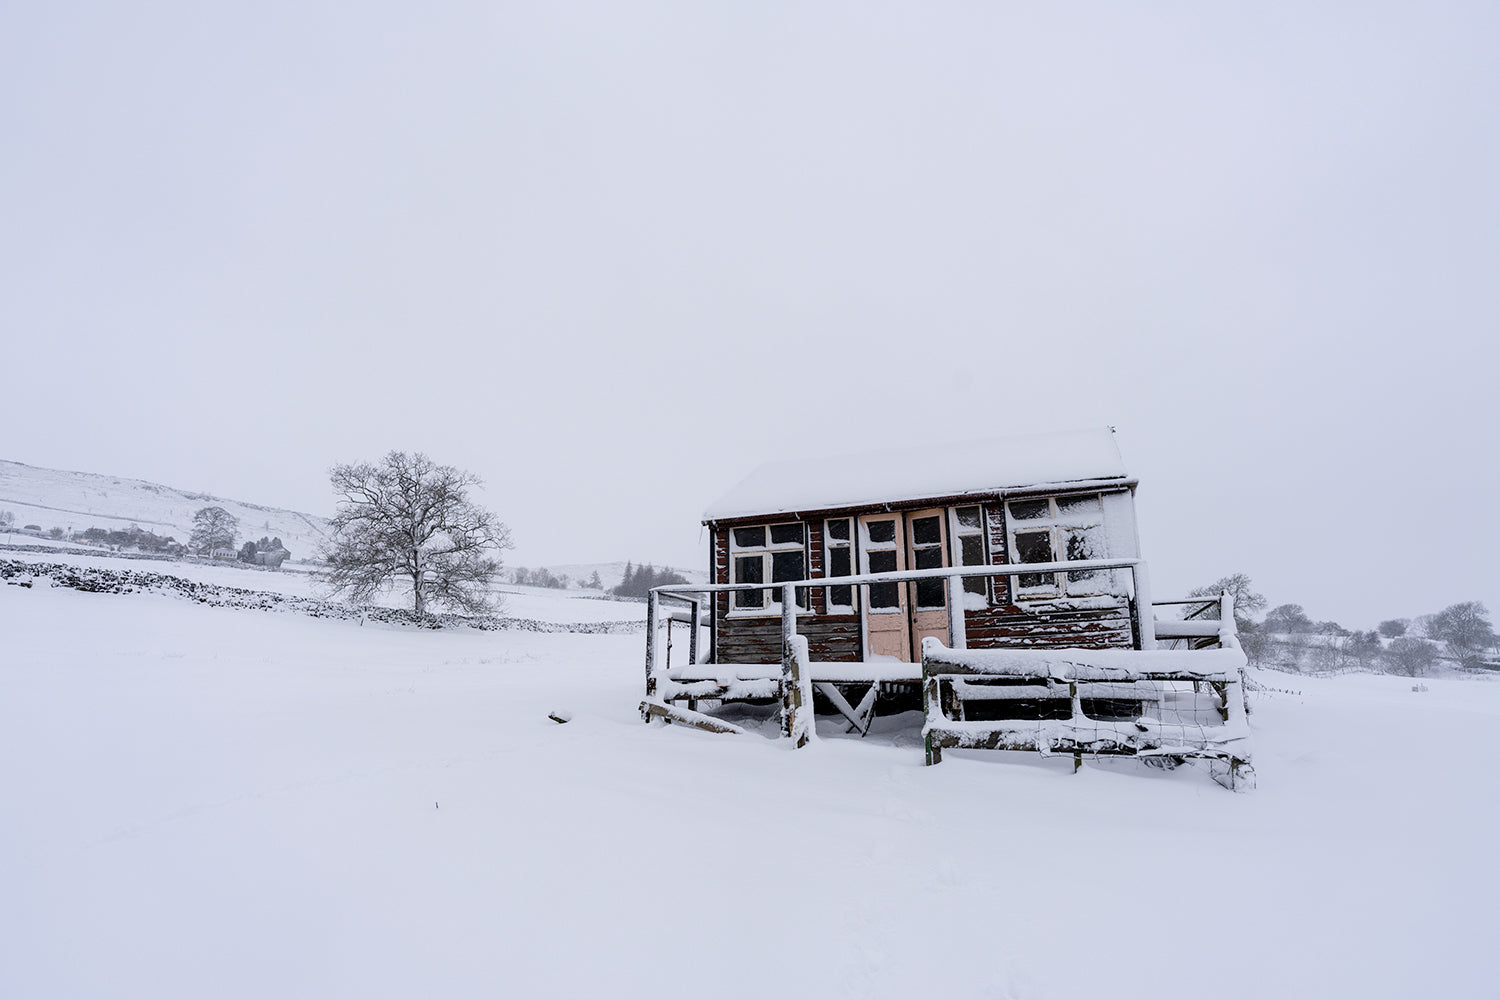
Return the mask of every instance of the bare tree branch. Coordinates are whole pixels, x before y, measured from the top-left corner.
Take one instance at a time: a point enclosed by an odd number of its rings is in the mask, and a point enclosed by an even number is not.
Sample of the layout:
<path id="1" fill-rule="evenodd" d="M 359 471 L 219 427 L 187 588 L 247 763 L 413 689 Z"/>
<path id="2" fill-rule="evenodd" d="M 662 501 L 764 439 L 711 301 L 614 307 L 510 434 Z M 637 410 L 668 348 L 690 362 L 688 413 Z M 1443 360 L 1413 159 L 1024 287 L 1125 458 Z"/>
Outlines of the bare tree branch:
<path id="1" fill-rule="evenodd" d="M 490 512 L 473 504 L 468 490 L 482 484 L 476 475 L 436 464 L 425 455 L 392 451 L 377 465 L 366 463 L 334 466 L 329 477 L 340 504 L 331 523 L 333 541 L 326 554 L 330 565 L 323 578 L 333 591 L 367 603 L 398 578 L 412 585 L 415 612 L 421 615 L 434 600 L 464 613 L 481 613 L 494 609 L 490 586 L 502 567 L 498 551 L 512 547 L 509 529 Z"/>

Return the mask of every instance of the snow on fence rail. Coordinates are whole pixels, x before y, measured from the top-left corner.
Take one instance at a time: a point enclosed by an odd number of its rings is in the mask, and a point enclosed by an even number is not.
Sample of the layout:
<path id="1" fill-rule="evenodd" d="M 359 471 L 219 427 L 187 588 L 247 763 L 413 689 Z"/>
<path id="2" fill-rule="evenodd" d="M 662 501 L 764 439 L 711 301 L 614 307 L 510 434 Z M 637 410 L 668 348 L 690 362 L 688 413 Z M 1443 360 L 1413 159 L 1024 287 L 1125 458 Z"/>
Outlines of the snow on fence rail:
<path id="1" fill-rule="evenodd" d="M 1244 694 L 1244 655 L 1236 644 L 1208 650 L 1134 650 L 952 649 L 930 636 L 922 642 L 924 745 L 927 764 L 939 764 L 943 749 L 1033 750 L 1048 754 L 1073 754 L 1076 768 L 1085 754 L 1141 757 L 1172 765 L 1190 758 L 1208 758 L 1214 779 L 1235 790 L 1254 786 Z M 1026 704 L 1024 713 L 1008 706 Z"/>
<path id="2" fill-rule="evenodd" d="M 1231 788 L 1253 785 L 1244 701 L 1243 657 L 1235 630 L 1232 594 L 1151 603 L 1144 562 L 1136 558 L 958 567 L 762 583 L 675 585 L 653 588 L 648 599 L 646 631 L 646 698 L 639 707 L 644 721 L 660 718 L 697 725 L 706 717 L 693 710 L 698 700 L 781 699 L 781 731 L 799 747 L 814 739 L 811 688 L 815 684 L 862 735 L 872 719 L 875 684 L 857 709 L 838 693 L 836 684 L 894 680 L 921 681 L 927 710 L 926 739 L 928 763 L 938 763 L 942 747 L 990 747 L 1060 753 L 1138 756 L 1172 766 L 1188 758 L 1209 758 L 1214 779 Z M 1139 650 L 967 650 L 961 594 L 965 578 L 1104 569 L 1130 571 Z M 811 662 L 805 637 L 797 634 L 798 592 L 804 589 L 906 582 L 942 578 L 946 585 L 951 647 L 925 638 L 920 674 L 916 664 Z M 777 588 L 781 590 L 782 655 L 780 664 L 700 664 L 699 635 L 710 594 Z M 687 666 L 671 668 L 671 626 L 680 621 L 689 627 Z M 1004 720 L 997 705 L 1022 705 L 1038 718 Z M 1159 649 L 1157 635 L 1174 646 L 1186 642 L 1187 649 Z M 689 700 L 687 711 L 672 705 L 677 698 Z M 1165 613 L 1179 607 L 1189 609 L 1179 618 Z M 944 713 L 945 703 L 957 711 L 957 720 Z M 657 634 L 666 620 L 667 643 Z M 663 612 L 663 601 L 681 605 Z"/>

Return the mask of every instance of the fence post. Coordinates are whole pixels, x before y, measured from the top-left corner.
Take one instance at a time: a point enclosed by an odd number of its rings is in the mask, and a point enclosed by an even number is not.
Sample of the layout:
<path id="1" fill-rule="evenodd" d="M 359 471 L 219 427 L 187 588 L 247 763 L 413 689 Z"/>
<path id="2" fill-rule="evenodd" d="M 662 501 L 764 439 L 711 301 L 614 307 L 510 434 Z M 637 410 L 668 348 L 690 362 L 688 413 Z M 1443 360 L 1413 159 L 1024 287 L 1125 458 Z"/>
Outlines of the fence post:
<path id="1" fill-rule="evenodd" d="M 1155 630 L 1154 609 L 1151 603 L 1149 576 L 1145 562 L 1141 561 L 1135 564 L 1132 569 L 1141 646 L 1141 650 L 1151 650 L 1157 648 Z"/>
<path id="2" fill-rule="evenodd" d="M 947 578 L 947 588 L 949 631 L 949 647 L 958 650 L 967 649 L 966 628 L 963 605 L 964 599 L 964 577 L 955 574 Z"/>
<path id="3" fill-rule="evenodd" d="M 1237 624 L 1235 618 L 1234 595 L 1226 591 L 1221 593 L 1220 608 L 1221 621 L 1220 628 L 1220 647 L 1230 644 L 1225 640 L 1232 635 L 1234 647 L 1238 648 Z"/>
<path id="4" fill-rule="evenodd" d="M 646 683 L 646 696 L 649 700 L 657 695 L 658 681 L 656 667 L 656 634 L 659 604 L 659 595 L 653 590 L 648 593 L 646 624 L 646 656 L 645 661 Z"/>
<path id="5" fill-rule="evenodd" d="M 697 665 L 699 661 L 699 632 L 701 625 L 701 599 L 693 599 L 692 604 L 689 646 L 689 659 L 690 665 Z"/>
<path id="6" fill-rule="evenodd" d="M 805 666 L 801 661 L 797 648 L 795 588 L 787 584 L 781 588 L 782 614 L 782 684 L 783 694 L 782 727 L 783 735 L 795 740 L 794 747 L 799 748 L 807 744 L 813 720 L 803 714 L 812 712 L 812 705 L 803 701 L 802 672 Z"/>

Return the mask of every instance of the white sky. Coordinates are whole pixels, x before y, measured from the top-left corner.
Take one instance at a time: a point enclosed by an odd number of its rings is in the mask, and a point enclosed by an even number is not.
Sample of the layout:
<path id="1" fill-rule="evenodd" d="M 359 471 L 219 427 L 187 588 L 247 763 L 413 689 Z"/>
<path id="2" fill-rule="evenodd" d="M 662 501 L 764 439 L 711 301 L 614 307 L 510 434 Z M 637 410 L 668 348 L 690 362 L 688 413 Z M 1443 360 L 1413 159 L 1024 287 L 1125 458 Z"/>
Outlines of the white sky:
<path id="1" fill-rule="evenodd" d="M 1500 8 L 1492 3 L 994 5 L 990 4 L 339 4 L 303 0 L 250 5 L 14 3 L 0 12 L 0 324 L 8 459 L 134 477 L 327 514 L 327 466 L 406 448 L 481 473 L 527 564 L 632 558 L 702 565 L 698 513 L 756 464 L 777 457 L 1113 423 L 1139 490 L 1143 543 L 1160 596 L 1242 569 L 1272 598 L 1354 626 L 1478 598 L 1500 613 L 1496 373 L 1500 322 Z"/>

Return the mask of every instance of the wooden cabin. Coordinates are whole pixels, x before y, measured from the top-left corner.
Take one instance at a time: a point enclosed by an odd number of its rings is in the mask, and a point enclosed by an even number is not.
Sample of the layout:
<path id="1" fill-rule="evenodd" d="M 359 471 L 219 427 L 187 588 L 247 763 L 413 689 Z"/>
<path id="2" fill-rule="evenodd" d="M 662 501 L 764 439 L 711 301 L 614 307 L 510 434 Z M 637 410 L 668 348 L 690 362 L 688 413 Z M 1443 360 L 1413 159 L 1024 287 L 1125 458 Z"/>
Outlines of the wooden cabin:
<path id="1" fill-rule="evenodd" d="M 647 606 L 644 720 L 662 719 L 720 732 L 743 731 L 728 720 L 698 711 L 703 707 L 780 702 L 781 731 L 799 747 L 815 736 L 814 712 L 835 713 L 863 737 L 878 712 L 922 709 L 926 761 L 937 764 L 945 748 L 1027 750 L 1083 756 L 1129 755 L 1169 765 L 1206 757 L 1214 778 L 1232 789 L 1253 786 L 1241 651 L 1229 594 L 1152 603 L 1133 510 L 1136 482 L 1126 474 L 1111 428 L 766 465 L 733 488 L 704 516 L 710 543 L 711 584 L 654 587 Z M 687 625 L 689 649 L 672 662 L 673 622 Z M 704 620 L 709 625 L 709 647 L 699 649 Z"/>
<path id="2" fill-rule="evenodd" d="M 766 583 L 957 567 L 1140 558 L 1133 501 L 1136 483 L 1126 472 L 1111 428 L 764 465 L 736 486 L 706 513 L 713 583 L 719 584 Z M 962 613 L 968 648 L 1018 647 L 1129 648 L 1140 644 L 1129 571 L 1119 569 L 1091 569 L 963 580 Z M 808 588 L 798 597 L 796 632 L 807 638 L 812 658 L 826 662 L 920 659 L 921 640 L 929 635 L 952 644 L 946 580 L 934 578 L 901 583 Z M 719 592 L 712 603 L 710 660 L 721 663 L 779 663 L 782 643 L 780 589 Z"/>

